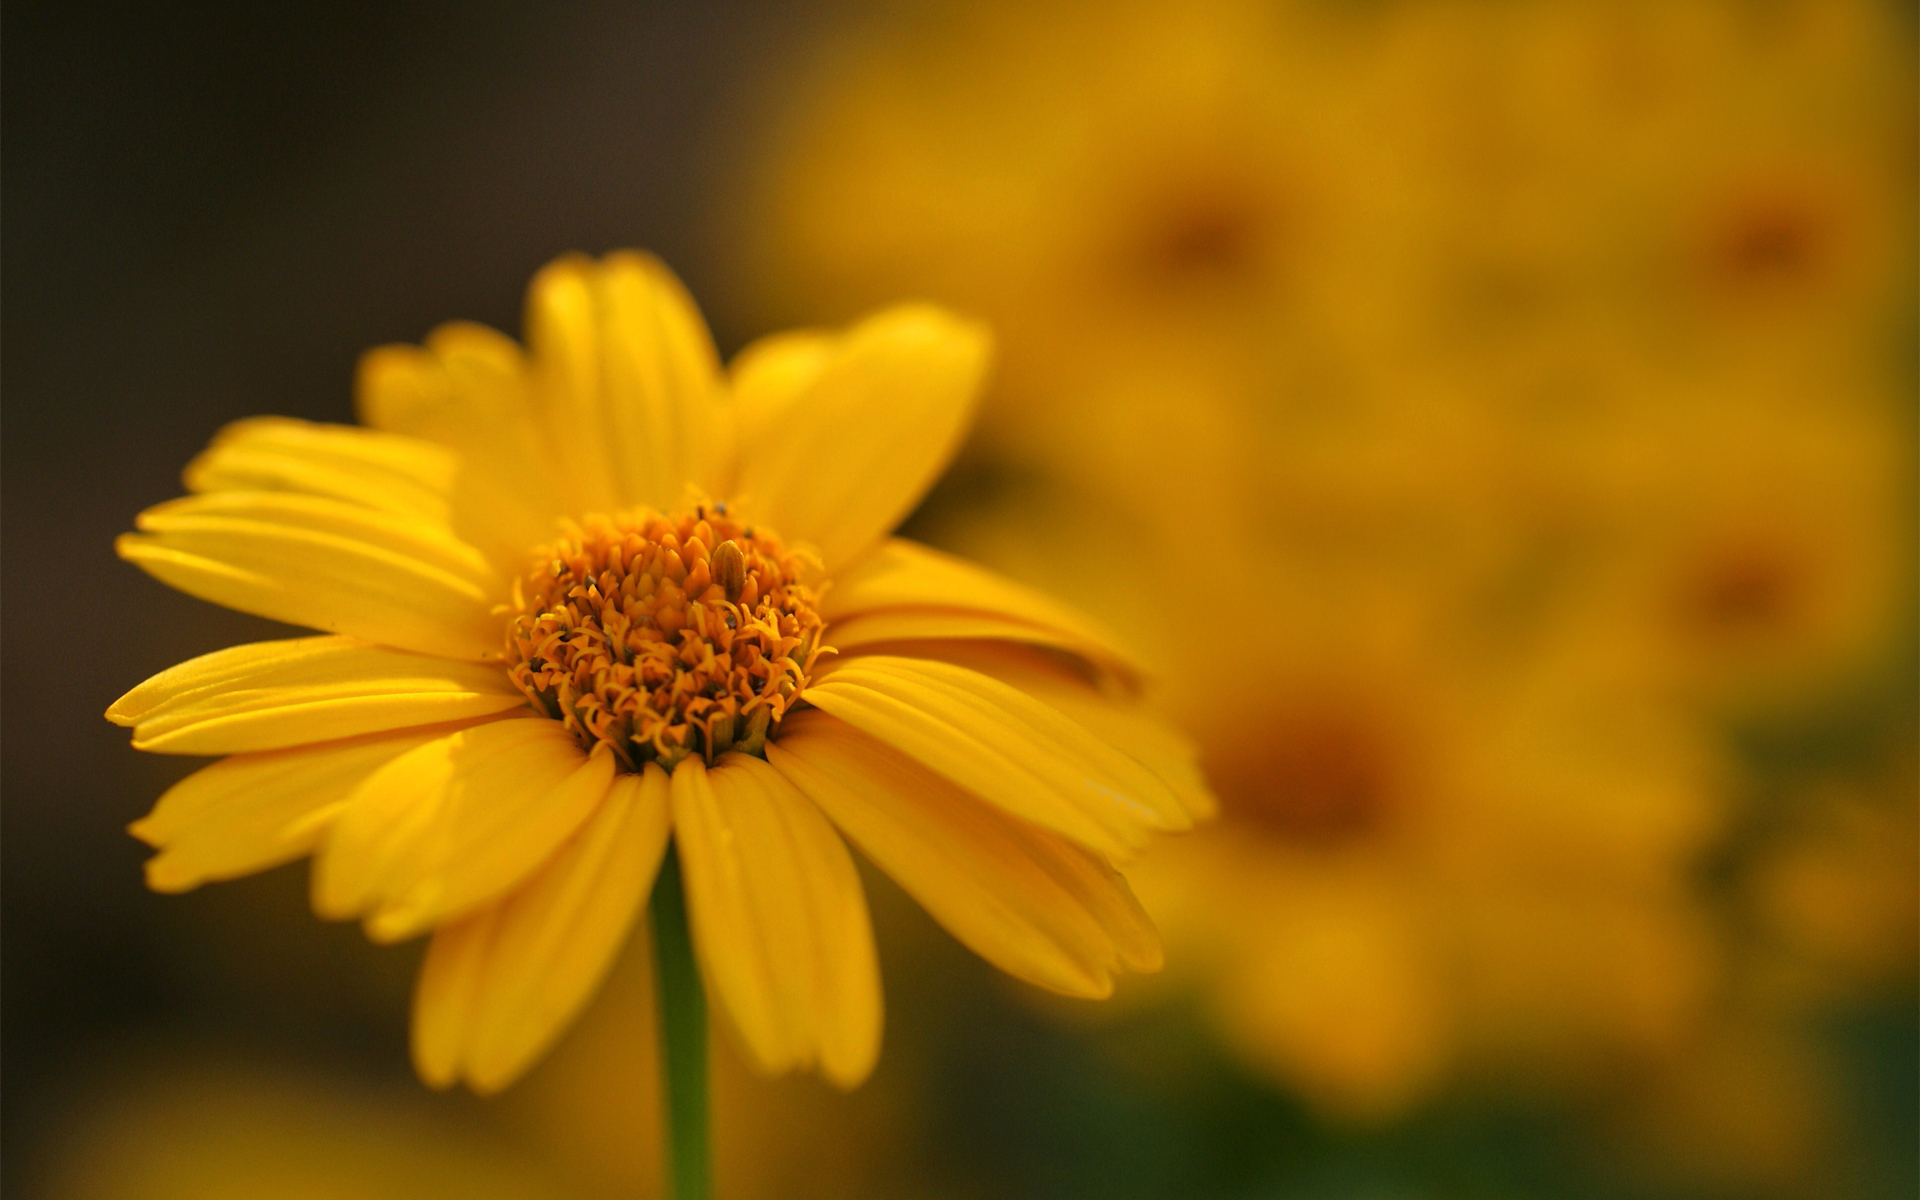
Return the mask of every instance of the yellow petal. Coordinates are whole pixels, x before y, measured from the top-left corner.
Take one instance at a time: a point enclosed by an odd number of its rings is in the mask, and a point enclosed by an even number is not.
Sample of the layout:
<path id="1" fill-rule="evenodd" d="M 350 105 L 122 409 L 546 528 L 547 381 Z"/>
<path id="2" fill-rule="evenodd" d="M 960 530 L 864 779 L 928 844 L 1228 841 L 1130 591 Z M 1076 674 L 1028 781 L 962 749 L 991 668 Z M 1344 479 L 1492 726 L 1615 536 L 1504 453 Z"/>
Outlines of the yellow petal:
<path id="1" fill-rule="evenodd" d="M 490 612 L 500 586 L 480 553 L 435 523 L 322 497 L 288 493 L 217 492 L 168 502 L 143 512 L 135 521 L 140 533 L 123 535 L 115 545 L 119 553 L 162 581 L 198 597 L 257 615 L 430 654 L 471 659 L 498 654 L 503 638 L 501 619 Z"/>
<path id="2" fill-rule="evenodd" d="M 919 500 L 955 452 L 968 424 L 989 357 L 989 339 L 983 328 L 929 306 L 903 306 L 881 312 L 849 329 L 803 391 L 758 423 L 742 446 L 738 495 L 790 541 L 812 542 L 829 568 L 848 562 L 891 530 Z"/>
<path id="3" fill-rule="evenodd" d="M 325 835 L 346 796 L 373 771 L 430 739 L 446 735 L 445 728 L 431 731 L 359 739 L 292 750 L 232 756 L 194 773 L 165 791 L 150 814 L 128 828 L 130 832 L 160 852 L 145 865 L 148 885 L 160 892 L 184 892 L 205 883 L 247 875 L 309 854 Z"/>
<path id="4" fill-rule="evenodd" d="M 696 758 L 682 761 L 672 778 L 673 825 L 687 893 L 691 926 L 707 986 L 762 1069 L 774 1073 L 817 1065 L 828 1079 L 845 1088 L 863 1081 L 877 1057 L 883 1016 L 879 979 L 866 903 L 852 859 L 826 819 L 779 772 L 760 759 L 733 753 L 710 771 Z"/>
<path id="5" fill-rule="evenodd" d="M 811 385 L 836 352 L 838 339 L 831 333 L 813 330 L 795 330 L 762 337 L 738 353 L 727 368 L 740 437 L 743 443 L 757 437 L 760 431 L 780 414 Z"/>
<path id="6" fill-rule="evenodd" d="M 418 439 L 350 426 L 318 424 L 285 418 L 267 417 L 231 422 L 216 435 L 208 449 L 191 462 L 184 473 L 189 491 L 288 491 L 329 497 L 379 509 L 443 522 L 447 520 L 457 461 L 446 448 Z"/>
<path id="7" fill-rule="evenodd" d="M 356 413 L 369 428 L 430 440 L 461 451 L 478 418 L 498 417 L 511 407 L 527 408 L 527 365 L 520 347 L 508 336 L 476 323 L 455 321 L 438 326 L 427 338 L 424 347 L 400 344 L 377 347 L 362 355 L 355 378 Z"/>
<path id="8" fill-rule="evenodd" d="M 1196 743 L 1169 722 L 1153 713 L 1134 694 L 1096 686 L 1056 656 L 1003 642 L 932 641 L 901 644 L 898 653 L 936 658 L 987 674 L 1059 710 L 1110 745 L 1138 761 L 1168 785 L 1195 821 L 1216 816 L 1219 804 L 1199 767 Z"/>
<path id="9" fill-rule="evenodd" d="M 989 676 L 935 660 L 872 656 L 840 661 L 801 696 L 1016 816 L 1062 834 L 1117 861 L 1144 845 L 1150 831 L 1190 829 L 1192 820 L 1171 790 L 1148 770 L 1052 708 Z"/>
<path id="10" fill-rule="evenodd" d="M 365 916 L 368 934 L 381 942 L 405 939 L 498 896 L 538 868 L 597 808 L 612 782 L 613 760 L 603 749 L 588 757 L 559 723 L 536 718 L 480 725 L 418 747 L 365 779 L 349 797 L 315 863 L 314 907 L 323 917 Z"/>
<path id="11" fill-rule="evenodd" d="M 1064 648 L 1134 684 L 1142 674 L 1141 664 L 1122 648 L 1120 639 L 1093 620 L 1070 607 L 976 565 L 906 539 L 889 538 L 837 576 L 822 600 L 822 614 L 830 624 L 828 643 L 842 648 L 911 639 L 999 639 Z"/>
<path id="12" fill-rule="evenodd" d="M 1115 658 L 1098 659 L 1087 642 L 1059 629 L 1039 626 L 996 614 L 936 609 L 894 609 L 857 616 L 833 623 L 824 640 L 841 652 L 892 651 L 896 653 L 919 653 L 911 647 L 949 642 L 1006 642 L 1050 648 L 1075 655 L 1131 683 L 1138 677 L 1130 666 Z"/>
<path id="13" fill-rule="evenodd" d="M 398 345 L 377 348 L 363 355 L 356 378 L 356 404 L 362 420 L 373 427 L 432 441 L 457 451 L 458 463 L 452 499 L 454 528 L 503 569 L 518 571 L 529 548 L 551 540 L 559 517 L 571 511 L 560 486 L 560 474 L 536 400 L 531 369 L 518 345 L 501 333 L 472 323 L 454 322 L 437 328 L 422 347 Z"/>
<path id="14" fill-rule="evenodd" d="M 442 927 L 431 941 L 415 986 L 410 1039 L 411 1055 L 418 1075 L 430 1086 L 443 1089 L 452 1085 L 459 1076 L 462 1054 L 482 984 L 499 905 L 485 906 L 468 919 Z"/>
<path id="15" fill-rule="evenodd" d="M 1113 974 L 1121 968 L 1151 972 L 1161 965 L 1158 936 L 1122 877 L 1101 860 L 1062 837 L 1003 814 L 892 749 L 822 712 L 795 713 L 767 748 L 768 761 L 812 799 L 857 846 L 959 940 L 1007 973 L 1063 994 L 1096 998 L 1111 994 Z"/>
<path id="16" fill-rule="evenodd" d="M 597 262 L 579 255 L 564 256 L 537 273 L 528 294 L 527 336 L 549 433 L 577 512 L 606 511 L 643 504 L 665 509 L 684 500 L 689 485 L 713 488 L 725 437 L 717 356 L 697 308 L 670 271 L 653 257 L 624 251 Z"/>
<path id="17" fill-rule="evenodd" d="M 435 931 L 416 993 L 413 1026 L 414 1056 L 422 1077 L 439 1087 L 463 1077 L 478 1093 L 497 1092 L 518 1078 L 548 1047 L 594 993 L 626 939 L 650 891 L 669 835 L 669 781 L 659 766 L 649 765 L 644 775 L 617 778 L 594 816 L 535 874 L 504 898 Z"/>
<path id="18" fill-rule="evenodd" d="M 107 711 L 108 719 L 134 728 L 134 748 L 163 753 L 220 754 L 269 750 L 494 714 L 522 706 L 526 701 L 499 667 L 389 650 L 340 636 L 319 636 L 238 646 L 193 659 L 158 674 L 126 694 Z"/>
<path id="19" fill-rule="evenodd" d="M 1163 720 L 1132 703 L 1105 696 L 1091 688 L 1064 681 L 1051 688 L 1022 688 L 1076 722 L 1103 740 L 1143 765 L 1170 788 L 1187 814 L 1195 821 L 1208 820 L 1218 814 L 1218 802 L 1199 767 L 1196 747 L 1186 737 Z"/>

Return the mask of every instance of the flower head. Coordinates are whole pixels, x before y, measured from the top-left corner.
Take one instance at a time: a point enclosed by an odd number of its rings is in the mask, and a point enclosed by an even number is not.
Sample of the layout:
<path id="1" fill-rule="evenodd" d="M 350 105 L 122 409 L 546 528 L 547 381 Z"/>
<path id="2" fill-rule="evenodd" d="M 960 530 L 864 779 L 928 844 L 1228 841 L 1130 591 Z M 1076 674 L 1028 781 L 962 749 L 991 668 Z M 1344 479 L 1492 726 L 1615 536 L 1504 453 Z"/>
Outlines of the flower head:
<path id="1" fill-rule="evenodd" d="M 691 752 L 709 763 L 735 747 L 756 754 L 811 678 L 825 629 L 803 575 L 806 557 L 786 550 L 776 536 L 738 521 L 723 503 L 701 504 L 674 520 L 643 510 L 620 519 L 596 518 L 536 554 L 527 573 L 513 582 L 508 654 L 508 675 L 539 711 L 566 723 L 587 750 L 604 742 L 629 769 L 653 760 L 670 769 Z"/>
<path id="2" fill-rule="evenodd" d="M 357 388 L 365 429 L 265 418 L 230 425 L 185 473 L 190 496 L 149 509 L 117 546 L 122 556 L 187 593 L 325 634 L 231 648 L 176 666 L 132 690 L 108 711 L 143 750 L 229 756 L 178 783 L 132 831 L 160 851 L 147 865 L 152 887 L 176 892 L 313 853 L 313 902 L 323 916 L 360 919 L 376 941 L 433 935 L 414 1003 L 414 1059 L 427 1081 L 494 1091 L 522 1073 L 587 1001 L 641 909 L 671 835 L 682 864 L 698 958 L 708 986 L 755 1061 L 770 1071 L 812 1066 L 847 1087 L 866 1076 L 878 1052 L 882 1001 L 865 900 L 843 834 L 971 948 L 1012 974 L 1067 995 L 1104 996 L 1116 971 L 1158 968 L 1158 939 L 1116 868 L 1155 831 L 1184 829 L 1212 806 L 1184 742 L 1138 710 L 1136 668 L 1105 633 L 1075 612 L 966 563 L 888 534 L 942 469 L 964 432 L 989 353 L 983 330 L 933 307 L 897 306 L 841 332 L 790 333 L 756 343 L 723 371 L 698 312 L 666 268 L 641 254 L 562 258 L 533 281 L 526 347 L 475 325 L 444 325 L 421 347 L 382 347 L 364 359 Z"/>

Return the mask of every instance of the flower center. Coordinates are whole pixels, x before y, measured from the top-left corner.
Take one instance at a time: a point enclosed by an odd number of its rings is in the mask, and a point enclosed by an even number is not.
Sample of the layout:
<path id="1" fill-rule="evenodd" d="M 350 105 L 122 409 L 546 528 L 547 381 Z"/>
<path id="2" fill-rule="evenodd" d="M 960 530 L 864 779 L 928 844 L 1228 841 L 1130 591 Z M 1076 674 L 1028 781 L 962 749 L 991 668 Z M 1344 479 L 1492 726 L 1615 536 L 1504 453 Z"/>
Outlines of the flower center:
<path id="1" fill-rule="evenodd" d="M 1406 788 L 1404 735 L 1393 729 L 1382 713 L 1362 706 L 1364 700 L 1314 695 L 1310 704 L 1280 706 L 1263 711 L 1259 737 L 1241 736 L 1239 753 L 1224 755 L 1209 770 L 1229 819 L 1302 849 L 1332 850 L 1377 838 L 1401 817 Z"/>
<path id="2" fill-rule="evenodd" d="M 538 550 L 528 573 L 514 581 L 506 653 L 510 677 L 540 711 L 564 723 L 586 749 L 603 741 L 630 771 L 656 760 L 669 769 L 691 753 L 711 761 L 730 749 L 757 754 L 808 681 L 824 628 L 807 578 L 819 573 L 812 557 L 787 549 L 776 535 L 733 520 L 724 504 L 704 504 L 670 516 L 646 509 L 570 523 L 560 541 Z"/>

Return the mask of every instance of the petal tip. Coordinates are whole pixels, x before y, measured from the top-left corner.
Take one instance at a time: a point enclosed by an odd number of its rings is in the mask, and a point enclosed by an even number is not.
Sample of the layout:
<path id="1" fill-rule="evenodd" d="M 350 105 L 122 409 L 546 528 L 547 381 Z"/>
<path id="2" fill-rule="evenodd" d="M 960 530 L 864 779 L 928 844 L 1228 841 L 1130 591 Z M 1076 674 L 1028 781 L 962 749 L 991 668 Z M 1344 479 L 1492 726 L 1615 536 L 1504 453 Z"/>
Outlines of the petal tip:
<path id="1" fill-rule="evenodd" d="M 362 922 L 363 931 L 368 940 L 378 945 L 392 945 L 411 939 L 428 931 L 411 908 L 395 908 L 379 911 L 365 918 Z"/>
<path id="2" fill-rule="evenodd" d="M 837 1089 L 844 1092 L 851 1092 L 864 1084 L 877 1066 L 878 1055 L 878 1051 L 857 1063 L 840 1066 L 823 1062 L 820 1068 L 822 1076 Z"/>
<path id="3" fill-rule="evenodd" d="M 199 875 L 182 869 L 164 852 L 148 859 L 144 866 L 144 876 L 147 887 L 154 892 L 164 894 L 180 894 L 196 889 L 206 880 Z"/>
<path id="4" fill-rule="evenodd" d="M 433 1057 L 432 1053 L 422 1047 L 419 1035 L 415 1033 L 411 1050 L 411 1056 L 415 1072 L 422 1083 L 436 1091 L 448 1091 L 457 1080 L 453 1063 L 439 1061 Z"/>

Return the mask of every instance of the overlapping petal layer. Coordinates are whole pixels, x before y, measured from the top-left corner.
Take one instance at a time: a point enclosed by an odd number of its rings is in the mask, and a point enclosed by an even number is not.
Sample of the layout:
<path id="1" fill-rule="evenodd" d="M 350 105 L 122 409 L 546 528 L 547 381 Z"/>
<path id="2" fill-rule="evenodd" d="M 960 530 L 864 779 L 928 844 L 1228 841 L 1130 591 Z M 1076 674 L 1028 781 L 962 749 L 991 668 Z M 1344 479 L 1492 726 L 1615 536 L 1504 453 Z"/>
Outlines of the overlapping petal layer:
<path id="1" fill-rule="evenodd" d="M 650 765 L 644 775 L 625 775 L 614 781 L 596 813 L 543 867 L 506 897 L 470 916 L 436 929 L 416 988 L 412 1037 L 414 1061 L 423 1080 L 442 1088 L 462 1078 L 479 1093 L 495 1092 L 515 1080 L 554 1040 L 595 991 L 625 941 L 652 887 L 669 835 L 668 779 L 660 767 Z"/>
<path id="2" fill-rule="evenodd" d="M 1112 863 L 1209 809 L 1187 746 L 1138 712 L 1139 667 L 1104 630 L 1064 605 L 888 532 L 925 492 L 959 443 L 989 358 L 984 330 L 932 307 L 903 305 L 838 331 L 785 334 L 750 346 L 723 375 L 701 316 L 676 279 L 652 257 L 562 258 L 538 274 L 527 297 L 527 348 L 477 324 L 445 324 L 420 347 L 384 346 L 363 358 L 355 388 L 366 430 L 262 417 L 228 426 L 186 472 L 191 495 L 144 512 L 119 552 L 168 584 L 231 607 L 327 633 L 231 648 L 178 665 L 133 688 L 108 711 L 146 751 L 234 755 L 178 783 L 133 831 L 160 851 L 147 867 L 154 888 L 177 891 L 314 853 L 313 905 L 323 916 L 360 919 L 379 942 L 434 933 L 415 999 L 414 1060 L 428 1082 L 494 1092 L 522 1074 L 588 999 L 643 908 L 670 835 L 678 848 L 697 953 L 709 992 L 763 1070 L 814 1068 L 844 1087 L 864 1079 L 877 1058 L 884 1012 L 866 899 L 840 827 L 966 944 L 1015 975 L 1071 996 L 1105 996 L 1117 971 L 1158 969 L 1158 939 Z M 538 717 L 501 662 L 510 586 L 574 521 L 687 504 L 701 496 L 819 553 L 828 640 L 844 657 L 825 660 L 756 758 L 740 751 L 621 775 L 607 744 L 585 753 L 566 724 Z"/>
<path id="3" fill-rule="evenodd" d="M 426 441 L 351 426 L 320 424 L 278 417 L 260 417 L 233 422 L 219 431 L 207 449 L 185 468 L 184 481 L 191 492 L 244 491 L 283 491 L 328 497 L 386 511 L 445 522 L 457 468 L 457 458 L 445 448 Z"/>
<path id="4" fill-rule="evenodd" d="M 122 535 L 115 547 L 122 557 L 182 591 L 244 612 L 411 650 L 466 659 L 482 658 L 499 649 L 502 624 L 490 610 L 501 594 L 500 581 L 479 552 L 436 522 L 327 497 L 287 492 L 219 491 L 170 501 L 144 511 L 136 520 L 137 533 Z"/>
<path id="5" fill-rule="evenodd" d="M 525 699 L 498 667 L 387 649 L 341 636 L 319 636 L 237 646 L 181 663 L 139 685 L 108 709 L 108 719 L 134 728 L 134 748 L 164 753 L 225 754 L 267 750 L 496 714 L 526 705 Z"/>
<path id="6" fill-rule="evenodd" d="M 247 875 L 307 855 L 322 842 L 348 795 L 374 771 L 426 742 L 447 735 L 447 729 L 440 728 L 263 753 L 234 755 L 195 772 L 166 791 L 149 814 L 128 829 L 159 852 L 145 864 L 147 883 L 160 892 L 184 892 L 205 883 Z"/>
<path id="7" fill-rule="evenodd" d="M 435 329 L 422 347 L 399 345 L 379 347 L 362 356 L 356 378 L 356 405 L 362 419 L 375 428 L 425 439 L 454 450 L 459 462 L 453 493 L 453 523 L 458 532 L 504 569 L 518 569 L 529 548 L 552 538 L 558 520 L 569 512 L 547 432 L 534 404 L 532 372 L 524 353 L 513 340 L 484 326 L 455 321 Z"/>
<path id="8" fill-rule="evenodd" d="M 530 718 L 480 725 L 428 743 L 383 766 L 354 789 L 318 856 L 314 878 L 314 908 L 326 917 L 364 917 L 369 935 L 380 941 L 403 940 L 494 898 L 536 870 L 597 808 L 613 782 L 613 759 L 605 750 L 586 756 L 558 722 Z"/>
<path id="9" fill-rule="evenodd" d="M 798 715 L 779 742 L 768 746 L 768 760 L 960 941 L 1008 973 L 1051 990 L 1079 997 L 1102 997 L 1112 992 L 1112 975 L 1121 968 L 1151 972 L 1161 965 L 1157 935 L 1122 877 L 1099 858 L 1066 839 L 1000 812 L 900 753 L 823 713 Z"/>
<path id="10" fill-rule="evenodd" d="M 1052 706 L 1115 748 L 1135 759 L 1167 784 L 1196 822 L 1217 814 L 1218 802 L 1198 765 L 1198 748 L 1189 737 L 1150 711 L 1138 698 L 1088 680 L 1074 662 L 1032 647 L 1001 641 L 940 641 L 897 643 L 896 652 L 918 657 L 934 658 L 986 674 Z"/>
<path id="11" fill-rule="evenodd" d="M 965 789 L 1019 817 L 1062 834 L 1114 860 L 1124 860 L 1143 846 L 1152 831 L 1188 829 L 1193 821 L 1169 787 L 1139 763 L 1116 750 L 1056 710 L 987 675 L 938 661 L 877 655 L 850 659 L 829 669 L 802 698 L 910 756 Z"/>
<path id="12" fill-rule="evenodd" d="M 888 538 L 839 575 L 823 599 L 822 613 L 832 624 L 832 643 L 842 649 L 922 639 L 1003 640 L 1056 647 L 1075 653 L 1097 667 L 1133 684 L 1143 674 L 1140 664 L 1122 648 L 1119 639 L 1090 618 L 1035 591 L 982 568 L 907 539 Z"/>
<path id="13" fill-rule="evenodd" d="M 880 984 L 866 902 L 852 859 L 827 819 L 785 777 L 763 760 L 733 753 L 710 771 L 696 758 L 681 762 L 672 779 L 673 824 L 686 887 L 690 921 L 706 985 L 730 1018 L 755 1060 L 769 1073 L 813 1066 L 843 1088 L 858 1084 L 869 1073 L 878 1053 L 882 1021 Z"/>
<path id="14" fill-rule="evenodd" d="M 597 262 L 579 255 L 563 257 L 536 274 L 527 299 L 527 336 L 534 366 L 535 392 L 562 473 L 563 491 L 576 513 L 611 511 L 642 504 L 662 509 L 682 501 L 689 486 L 720 489 L 731 452 L 731 427 L 720 383 L 718 358 L 697 307 L 671 272 L 649 255 L 621 251 Z"/>

